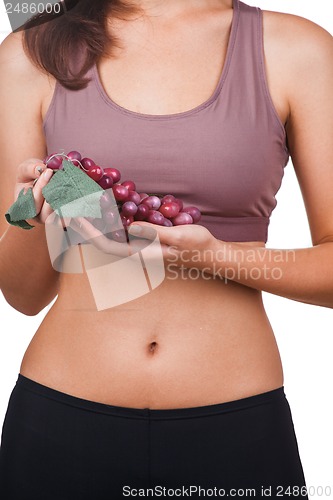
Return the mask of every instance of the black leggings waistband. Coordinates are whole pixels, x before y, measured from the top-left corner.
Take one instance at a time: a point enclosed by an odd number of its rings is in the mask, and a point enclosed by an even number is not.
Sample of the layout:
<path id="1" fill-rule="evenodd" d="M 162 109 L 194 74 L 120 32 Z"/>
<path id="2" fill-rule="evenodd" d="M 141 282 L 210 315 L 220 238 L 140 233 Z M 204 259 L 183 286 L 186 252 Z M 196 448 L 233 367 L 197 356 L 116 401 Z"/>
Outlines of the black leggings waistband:
<path id="1" fill-rule="evenodd" d="M 64 404 L 94 412 L 108 414 L 121 417 L 149 419 L 170 419 L 191 418 L 214 415 L 224 413 L 237 411 L 276 401 L 285 399 L 284 386 L 278 388 L 273 390 L 247 397 L 227 402 L 193 407 L 162 409 L 139 408 L 110 405 L 81 398 L 59 391 L 39 383 L 31 379 L 19 374 L 16 384 L 27 390 L 44 397 L 52 399 Z"/>

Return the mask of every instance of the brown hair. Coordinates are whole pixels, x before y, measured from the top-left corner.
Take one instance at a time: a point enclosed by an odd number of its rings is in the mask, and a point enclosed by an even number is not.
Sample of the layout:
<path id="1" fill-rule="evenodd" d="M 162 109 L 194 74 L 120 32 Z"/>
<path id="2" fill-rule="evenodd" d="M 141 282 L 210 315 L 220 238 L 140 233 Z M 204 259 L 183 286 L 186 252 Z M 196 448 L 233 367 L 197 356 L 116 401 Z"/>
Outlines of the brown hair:
<path id="1" fill-rule="evenodd" d="M 63 2 L 57 2 L 61 6 L 59 15 L 57 9 L 53 9 L 51 13 L 44 12 L 33 17 L 23 25 L 23 48 L 30 59 L 39 69 L 54 76 L 63 86 L 71 90 L 78 90 L 86 87 L 89 79 L 84 77 L 85 73 L 97 60 L 101 56 L 107 54 L 112 55 L 112 46 L 121 47 L 120 40 L 116 36 L 111 34 L 107 27 L 107 21 L 109 17 L 127 20 L 135 14 L 142 14 L 142 10 L 138 4 L 132 4 L 127 0 L 66 0 L 64 13 Z M 81 50 L 84 55 L 82 66 L 75 71 L 71 70 L 71 63 L 76 61 L 75 51 Z"/>

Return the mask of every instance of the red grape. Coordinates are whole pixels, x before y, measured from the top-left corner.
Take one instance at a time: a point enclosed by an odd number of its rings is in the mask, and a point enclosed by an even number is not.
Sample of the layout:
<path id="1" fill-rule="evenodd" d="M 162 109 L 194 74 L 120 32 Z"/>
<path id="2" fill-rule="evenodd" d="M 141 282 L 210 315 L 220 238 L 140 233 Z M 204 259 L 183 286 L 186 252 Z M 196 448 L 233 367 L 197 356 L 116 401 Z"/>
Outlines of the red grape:
<path id="1" fill-rule="evenodd" d="M 177 198 L 176 197 L 173 201 L 173 202 L 178 204 L 180 209 L 181 212 L 183 208 L 183 203 L 181 199 Z"/>
<path id="2" fill-rule="evenodd" d="M 153 195 L 147 197 L 142 200 L 142 203 L 147 205 L 151 210 L 157 210 L 159 209 L 161 205 L 161 201 L 157 196 Z"/>
<path id="3" fill-rule="evenodd" d="M 51 157 L 57 155 L 57 153 L 51 153 L 53 154 L 49 154 L 48 157 L 47 155 L 43 161 L 44 164 L 47 164 Z"/>
<path id="4" fill-rule="evenodd" d="M 126 201 L 122 206 L 122 211 L 123 215 L 128 216 L 134 216 L 136 213 L 138 209 L 137 205 L 134 202 L 130 201 Z"/>
<path id="5" fill-rule="evenodd" d="M 80 163 L 81 159 L 82 158 L 80 153 L 79 152 L 74 150 L 75 151 L 70 151 L 67 155 L 67 157 L 71 160 L 74 165 L 80 167 Z"/>
<path id="6" fill-rule="evenodd" d="M 188 224 L 192 224 L 193 222 L 191 215 L 185 212 L 179 212 L 175 217 L 171 219 L 173 224 L 176 226 L 181 225 Z"/>
<path id="7" fill-rule="evenodd" d="M 126 180 L 121 183 L 121 185 L 125 186 L 130 191 L 136 191 L 136 186 L 134 182 L 130 180 Z"/>
<path id="8" fill-rule="evenodd" d="M 147 193 L 139 193 L 140 199 L 140 201 L 144 201 L 142 200 L 146 198 L 149 196 Z"/>
<path id="9" fill-rule="evenodd" d="M 92 166 L 88 169 L 87 175 L 96 182 L 100 181 L 102 178 L 104 174 L 103 170 L 100 166 L 96 165 Z"/>
<path id="10" fill-rule="evenodd" d="M 56 154 L 54 153 L 52 154 L 50 154 L 45 157 L 43 161 L 44 164 L 46 164 L 53 154 Z"/>
<path id="11" fill-rule="evenodd" d="M 129 190 L 129 194 L 127 200 L 125 201 L 131 201 L 138 205 L 139 205 L 141 201 L 140 194 L 133 190 Z"/>
<path id="12" fill-rule="evenodd" d="M 164 226 L 170 227 L 174 225 L 173 224 L 171 220 L 166 218 L 165 219 L 163 223 L 163 227 Z"/>
<path id="13" fill-rule="evenodd" d="M 116 184 L 112 187 L 115 198 L 118 201 L 123 201 L 127 199 L 129 191 L 127 187 L 120 184 Z"/>
<path id="14" fill-rule="evenodd" d="M 150 210 L 148 214 L 147 221 L 151 223 L 159 225 L 163 225 L 164 223 L 165 217 L 159 211 L 155 210 Z"/>
<path id="15" fill-rule="evenodd" d="M 98 184 L 104 189 L 108 189 L 112 187 L 113 187 L 113 182 L 112 178 L 107 175 L 104 174 L 100 180 L 99 179 Z"/>
<path id="16" fill-rule="evenodd" d="M 87 170 L 91 167 L 95 165 L 95 162 L 91 159 L 86 157 L 81 160 L 81 163 L 84 170 Z"/>
<path id="17" fill-rule="evenodd" d="M 128 227 L 134 220 L 134 217 L 132 216 L 125 216 L 124 214 L 120 214 L 120 218 L 122 223 L 124 227 Z"/>
<path id="18" fill-rule="evenodd" d="M 201 213 L 199 209 L 197 207 L 193 206 L 187 206 L 189 207 L 184 207 L 182 210 L 182 212 L 190 214 L 193 220 L 193 223 L 197 223 L 201 218 Z"/>
<path id="19" fill-rule="evenodd" d="M 134 217 L 135 220 L 144 220 L 147 218 L 149 211 L 150 210 L 148 206 L 143 204 L 139 204 L 137 208 L 137 211 Z"/>
<path id="20" fill-rule="evenodd" d="M 175 200 L 175 196 L 171 195 L 172 194 L 168 194 L 164 196 L 163 196 L 161 200 L 161 202 L 162 204 L 167 203 L 173 202 Z"/>
<path id="21" fill-rule="evenodd" d="M 121 177 L 121 174 L 119 170 L 115 168 L 111 167 L 106 167 L 108 168 L 104 168 L 104 173 L 113 179 L 113 182 L 114 184 L 120 181 Z"/>
<path id="22" fill-rule="evenodd" d="M 106 224 L 110 225 L 111 226 L 115 224 L 117 222 L 118 218 L 119 215 L 115 209 L 109 209 L 102 213 L 102 217 Z"/>
<path id="23" fill-rule="evenodd" d="M 114 201 L 108 193 L 105 192 L 101 195 L 100 200 L 100 205 L 102 209 L 106 209 L 111 207 L 114 203 Z"/>
<path id="24" fill-rule="evenodd" d="M 169 202 L 162 204 L 159 210 L 164 216 L 170 219 L 176 216 L 180 211 L 179 206 L 177 203 L 173 202 Z"/>
<path id="25" fill-rule="evenodd" d="M 59 155 L 53 156 L 54 155 L 49 155 L 46 162 L 48 168 L 50 168 L 53 170 L 57 170 L 62 169 L 62 165 L 63 157 Z"/>

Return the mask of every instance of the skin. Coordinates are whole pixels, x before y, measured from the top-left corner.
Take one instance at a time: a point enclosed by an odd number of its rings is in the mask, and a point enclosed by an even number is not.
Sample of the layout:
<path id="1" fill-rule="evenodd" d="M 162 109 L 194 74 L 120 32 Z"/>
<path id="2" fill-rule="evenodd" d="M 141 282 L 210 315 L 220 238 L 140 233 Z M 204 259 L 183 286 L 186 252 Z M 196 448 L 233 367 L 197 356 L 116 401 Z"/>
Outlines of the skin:
<path id="1" fill-rule="evenodd" d="M 50 211 L 41 198 L 41 187 L 47 181 L 42 175 L 34 188 L 37 206 L 42 208 L 35 229 L 27 232 L 10 226 L 1 218 L 0 272 L 2 289 L 7 302 L 27 316 L 37 314 L 58 294 L 57 300 L 43 321 L 27 349 L 20 370 L 22 374 L 45 385 L 76 396 L 109 404 L 142 408 L 172 408 L 212 404 L 233 400 L 271 390 L 283 386 L 283 371 L 275 337 L 263 307 L 261 294 L 263 290 L 295 300 L 333 308 L 333 199 L 330 192 L 333 181 L 333 146 L 331 141 L 333 128 L 333 44 L 331 35 L 314 23 L 297 16 L 264 11 L 264 41 L 267 79 L 274 106 L 286 130 L 293 163 L 302 192 L 311 230 L 313 247 L 295 250 L 293 259 L 287 259 L 287 250 L 282 250 L 281 278 L 276 280 L 265 277 L 264 268 L 280 250 L 266 249 L 264 242 L 226 243 L 213 237 L 207 229 L 199 225 L 167 228 L 138 222 L 144 231 L 140 237 L 149 239 L 158 232 L 168 274 L 161 285 L 142 297 L 113 308 L 97 312 L 86 274 L 59 274 L 51 266 L 47 251 L 43 223 Z M 232 12 L 230 1 L 192 1 L 183 6 L 178 1 L 158 2 L 139 2 L 149 16 L 127 23 L 110 20 L 110 25 L 122 39 L 124 49 L 119 49 L 116 60 L 101 59 L 99 72 L 106 91 L 117 103 L 128 109 L 150 114 L 166 114 L 186 111 L 205 101 L 214 92 L 221 69 L 221 46 L 227 47 Z M 7 37 L 0 50 L 1 81 L 0 86 L 1 121 L 4 126 L 0 136 L 2 163 L 0 171 L 1 212 L 5 213 L 18 191 L 17 182 L 30 184 L 38 174 L 36 167 L 47 152 L 41 125 L 53 95 L 55 80 L 34 68 L 23 53 L 19 33 Z M 116 253 L 121 249 L 100 236 L 94 242 L 97 252 Z M 175 85 L 174 75 L 191 74 L 195 68 L 204 68 L 192 82 L 183 77 L 183 85 Z M 175 258 L 178 270 L 183 269 L 183 276 L 171 281 L 168 265 Z M 189 279 L 189 268 L 204 270 L 213 279 Z M 88 222 L 83 220 L 77 230 L 88 237 L 96 235 Z M 228 281 L 215 276 L 219 270 L 223 276 L 236 270 L 240 262 L 244 269 Z M 193 54 L 193 25 L 204 42 Z M 259 279 L 251 279 L 247 272 L 254 268 L 261 270 Z M 191 260 L 194 250 L 200 253 L 200 263 Z M 156 253 L 153 247 L 148 258 L 155 260 Z M 226 259 L 220 260 L 221 251 L 226 251 Z M 168 57 L 176 50 L 177 58 Z M 207 249 L 214 259 L 207 259 Z"/>

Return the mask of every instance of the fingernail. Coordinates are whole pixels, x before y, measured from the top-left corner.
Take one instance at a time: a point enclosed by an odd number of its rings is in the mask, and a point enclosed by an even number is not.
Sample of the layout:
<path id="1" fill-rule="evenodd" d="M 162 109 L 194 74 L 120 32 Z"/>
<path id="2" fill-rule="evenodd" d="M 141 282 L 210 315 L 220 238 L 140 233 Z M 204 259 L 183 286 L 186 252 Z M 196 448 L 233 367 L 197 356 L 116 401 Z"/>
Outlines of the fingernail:
<path id="1" fill-rule="evenodd" d="M 142 232 L 142 228 L 138 225 L 132 225 L 134 226 L 129 226 L 128 231 L 130 234 L 137 235 L 141 233 Z"/>
<path id="2" fill-rule="evenodd" d="M 43 175 L 44 175 L 44 178 L 48 180 L 50 179 L 53 173 L 53 170 L 49 168 L 46 168 L 46 169 Z"/>
<path id="3" fill-rule="evenodd" d="M 36 166 L 35 169 L 36 176 L 38 176 L 39 178 L 40 174 L 44 173 L 43 172 L 43 168 L 40 166 Z"/>

